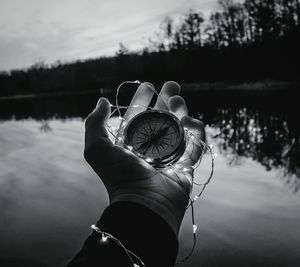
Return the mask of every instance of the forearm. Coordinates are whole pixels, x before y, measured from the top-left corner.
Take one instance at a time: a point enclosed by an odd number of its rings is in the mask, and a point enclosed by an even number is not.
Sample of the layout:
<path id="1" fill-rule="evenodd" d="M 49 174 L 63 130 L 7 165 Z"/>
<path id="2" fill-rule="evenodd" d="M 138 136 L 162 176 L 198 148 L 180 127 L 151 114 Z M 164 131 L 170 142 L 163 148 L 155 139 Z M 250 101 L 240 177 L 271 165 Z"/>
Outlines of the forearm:
<path id="1" fill-rule="evenodd" d="M 172 229 L 161 217 L 149 209 L 137 204 L 129 202 L 119 202 L 109 206 L 103 213 L 97 224 L 99 229 L 110 234 L 120 240 L 125 247 L 133 252 L 142 259 L 147 267 L 157 267 L 162 266 L 166 267 L 174 265 L 178 249 L 178 243 L 177 238 Z M 100 235 L 92 233 L 88 238 L 81 250 L 69 264 L 68 267 L 91 266 L 132 266 L 124 250 L 109 239 L 104 243 L 99 242 Z"/>

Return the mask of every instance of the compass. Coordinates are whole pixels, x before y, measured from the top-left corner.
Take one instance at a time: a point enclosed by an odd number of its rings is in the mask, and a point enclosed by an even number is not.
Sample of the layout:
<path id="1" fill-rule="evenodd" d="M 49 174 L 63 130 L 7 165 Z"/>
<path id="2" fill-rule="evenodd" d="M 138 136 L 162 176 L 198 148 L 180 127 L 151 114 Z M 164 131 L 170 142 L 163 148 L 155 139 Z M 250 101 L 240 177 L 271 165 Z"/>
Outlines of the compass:
<path id="1" fill-rule="evenodd" d="M 186 144 L 184 130 L 178 118 L 168 112 L 152 110 L 148 110 L 140 113 L 134 117 L 132 119 L 127 125 L 124 131 L 124 143 L 128 146 L 132 147 L 132 151 L 140 157 L 144 159 L 156 168 L 162 168 L 168 165 L 168 164 L 176 162 L 184 152 Z"/>

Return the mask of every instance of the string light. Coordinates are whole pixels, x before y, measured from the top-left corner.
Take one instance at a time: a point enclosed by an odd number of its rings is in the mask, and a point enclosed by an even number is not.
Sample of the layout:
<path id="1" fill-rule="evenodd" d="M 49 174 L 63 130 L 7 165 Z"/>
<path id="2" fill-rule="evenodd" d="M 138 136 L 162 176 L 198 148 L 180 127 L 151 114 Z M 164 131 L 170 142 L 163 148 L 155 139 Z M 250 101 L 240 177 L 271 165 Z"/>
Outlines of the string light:
<path id="1" fill-rule="evenodd" d="M 191 181 L 191 178 L 187 176 L 191 170 L 194 170 L 200 165 L 203 155 L 207 153 L 210 154 L 211 160 L 211 172 L 207 180 L 202 184 L 195 182 L 193 178 L 191 182 L 194 185 L 200 186 L 202 187 L 199 194 L 195 195 L 192 200 L 189 196 L 190 201 L 186 209 L 191 208 L 192 214 L 192 225 L 193 239 L 194 241 L 191 250 L 185 258 L 175 264 L 179 264 L 185 262 L 192 254 L 194 250 L 196 243 L 196 237 L 197 225 L 195 224 L 194 211 L 194 202 L 198 200 L 202 194 L 204 190 L 211 180 L 213 175 L 214 169 L 214 161 L 217 156 L 218 155 L 212 152 L 213 145 L 209 145 L 201 140 L 200 136 L 196 135 L 186 127 L 184 127 L 184 131 L 186 135 L 187 142 L 191 141 L 193 146 L 196 145 L 201 148 L 201 154 L 198 161 L 194 164 L 186 167 L 185 161 L 187 160 L 182 157 L 177 161 L 181 164 L 175 164 L 177 165 L 170 164 L 164 168 L 158 170 L 163 174 L 164 170 L 169 174 L 174 173 L 178 178 L 179 182 L 182 183 L 176 173 L 176 172 L 180 173 L 185 176 L 187 180 Z M 124 143 L 123 136 L 124 127 L 127 123 L 122 116 L 121 109 L 128 109 L 130 106 L 122 106 L 118 104 L 118 98 L 121 87 L 125 84 L 142 84 L 139 80 L 134 81 L 126 81 L 121 83 L 118 87 L 116 92 L 115 101 L 115 105 L 110 104 L 111 108 L 115 108 L 111 113 L 111 118 L 118 111 L 118 119 L 122 121 L 118 129 L 107 124 L 107 128 L 108 130 L 115 140 L 117 145 L 122 146 L 138 156 L 141 156 L 137 153 L 135 153 L 132 146 L 129 146 Z M 164 99 L 160 96 L 154 87 L 149 85 L 150 84 L 144 83 L 148 88 L 153 91 L 156 96 L 167 106 Z M 130 107 L 136 108 L 140 108 L 148 110 L 154 110 L 151 107 L 134 104 Z M 153 162 L 153 158 L 145 158 L 144 161 L 148 164 Z M 134 267 L 142 267 L 134 262 L 132 262 Z M 105 235 L 106 239 L 110 238 L 110 235 Z"/>
<path id="2" fill-rule="evenodd" d="M 103 231 L 95 225 L 94 224 L 90 226 L 97 234 L 101 235 L 101 240 L 100 238 L 101 243 L 105 243 L 109 240 L 113 241 L 116 244 L 124 250 L 132 264 L 132 266 L 136 267 L 140 267 L 145 266 L 144 262 L 134 253 L 128 249 L 123 245 L 121 241 L 112 235 L 108 233 Z M 142 265 L 137 264 L 137 262 L 133 259 L 135 259 Z"/>
<path id="3" fill-rule="evenodd" d="M 102 233 L 101 242 L 106 242 L 108 238 L 109 237 L 105 235 L 103 234 Z"/>
<path id="4" fill-rule="evenodd" d="M 198 226 L 197 228 L 197 225 L 193 225 L 193 233 L 195 234 L 197 230 Z"/>
<path id="5" fill-rule="evenodd" d="M 134 150 L 133 149 L 133 147 L 132 146 L 128 146 L 127 144 L 126 148 L 130 151 Z"/>
<path id="6" fill-rule="evenodd" d="M 167 168 L 167 173 L 169 173 L 169 174 L 173 172 L 173 171 L 170 167 L 168 170 Z"/>

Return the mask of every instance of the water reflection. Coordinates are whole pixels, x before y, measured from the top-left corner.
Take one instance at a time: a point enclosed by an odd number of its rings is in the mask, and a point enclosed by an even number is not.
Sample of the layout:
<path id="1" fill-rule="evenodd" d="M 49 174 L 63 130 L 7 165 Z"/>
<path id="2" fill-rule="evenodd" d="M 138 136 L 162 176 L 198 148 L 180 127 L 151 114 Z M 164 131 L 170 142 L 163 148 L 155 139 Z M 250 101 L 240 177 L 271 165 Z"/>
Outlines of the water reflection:
<path id="1" fill-rule="evenodd" d="M 22 121 L 7 121 L 0 124 L 0 206 L 1 212 L 0 229 L 0 266 L 10 267 L 21 266 L 37 267 L 41 266 L 62 267 L 79 249 L 90 231 L 89 225 L 97 220 L 108 202 L 108 197 L 104 186 L 91 168 L 85 162 L 83 156 L 83 146 L 84 126 L 81 119 L 40 121 L 29 119 Z M 242 166 L 229 166 L 226 162 L 226 157 L 221 153 L 216 160 L 216 169 L 213 179 L 200 200 L 195 205 L 195 218 L 198 225 L 197 245 L 192 258 L 181 267 L 249 266 L 295 267 L 299 265 L 300 257 L 300 231 L 299 227 L 300 215 L 299 197 L 285 188 L 280 180 L 276 179 L 277 170 L 266 171 L 259 163 L 244 157 Z M 192 246 L 191 213 L 187 212 L 181 229 L 179 259 L 183 258 Z M 205 179 L 210 171 L 210 157 L 204 157 L 200 167 L 195 172 L 196 179 Z M 207 132 L 216 135 L 222 131 L 216 126 L 215 128 L 207 127 Z M 214 138 L 213 143 L 223 142 L 221 136 Z M 202 119 L 208 121 L 210 113 L 206 112 Z M 52 132 L 42 130 L 51 126 Z M 223 152 L 230 154 L 230 146 Z"/>
<path id="2" fill-rule="evenodd" d="M 43 132 L 51 132 L 52 130 L 51 126 L 50 125 L 48 120 L 42 120 L 41 122 L 40 131 Z"/>
<path id="3" fill-rule="evenodd" d="M 300 182 L 298 178 L 300 177 L 300 155 L 299 132 L 288 114 L 262 111 L 244 108 L 229 108 L 225 109 L 220 109 L 214 114 L 209 114 L 210 119 L 207 119 L 208 123 L 215 129 L 213 136 L 222 154 L 227 155 L 229 164 L 239 164 L 241 157 L 246 157 L 251 158 L 261 163 L 268 170 L 275 168 L 279 168 L 282 170 L 287 182 L 292 185 L 294 190 L 298 191 L 300 187 Z M 207 114 L 199 114 L 197 115 L 205 121 Z"/>
<path id="4" fill-rule="evenodd" d="M 185 95 L 190 110 L 194 116 L 203 120 L 205 124 L 210 126 L 215 130 L 212 134 L 216 142 L 221 153 L 226 155 L 229 164 L 239 164 L 243 156 L 251 158 L 261 163 L 268 170 L 275 168 L 281 169 L 286 180 L 296 192 L 300 189 L 300 158 L 299 127 L 297 124 L 296 112 L 290 107 L 279 105 L 274 105 L 266 109 L 261 105 L 253 106 L 253 101 L 245 106 L 232 105 L 228 107 L 217 108 L 202 101 L 200 107 L 199 102 L 200 96 L 194 95 Z M 40 130 L 46 132 L 52 130 L 46 120 L 54 118 L 65 119 L 69 117 L 78 117 L 85 118 L 97 101 L 99 97 L 99 93 L 91 93 L 84 95 L 76 95 L 60 96 L 20 99 L 9 99 L 0 103 L 0 119 L 7 120 L 16 119 L 33 118 L 42 121 Z M 128 103 L 131 97 L 129 93 L 121 98 L 121 103 Z M 113 94 L 105 96 L 113 101 Z M 225 99 L 227 104 L 230 105 L 229 99 Z"/>

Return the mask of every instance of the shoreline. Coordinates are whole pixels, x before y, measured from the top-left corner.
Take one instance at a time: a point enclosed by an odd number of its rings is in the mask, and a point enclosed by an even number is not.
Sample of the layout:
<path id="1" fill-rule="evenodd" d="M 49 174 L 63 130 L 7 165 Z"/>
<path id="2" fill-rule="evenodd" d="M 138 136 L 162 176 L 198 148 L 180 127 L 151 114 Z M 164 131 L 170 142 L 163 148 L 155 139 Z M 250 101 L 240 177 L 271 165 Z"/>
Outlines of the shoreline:
<path id="1" fill-rule="evenodd" d="M 208 93 L 215 93 L 219 92 L 222 93 L 226 92 L 247 93 L 271 94 L 274 93 L 291 93 L 299 88 L 300 90 L 300 82 L 274 81 L 260 81 L 256 82 L 227 83 L 223 82 L 206 82 L 196 83 L 198 82 L 190 83 L 180 83 L 184 93 L 195 93 L 199 92 Z M 114 94 L 116 89 L 108 88 L 101 88 L 96 90 L 72 91 L 55 92 L 35 93 L 23 94 L 0 96 L 0 101 L 7 100 L 29 99 L 34 98 L 57 97 L 64 96 L 96 94 L 104 95 Z M 124 87 L 123 91 L 129 91 L 129 88 Z M 162 86 L 158 85 L 157 88 L 159 88 Z"/>

